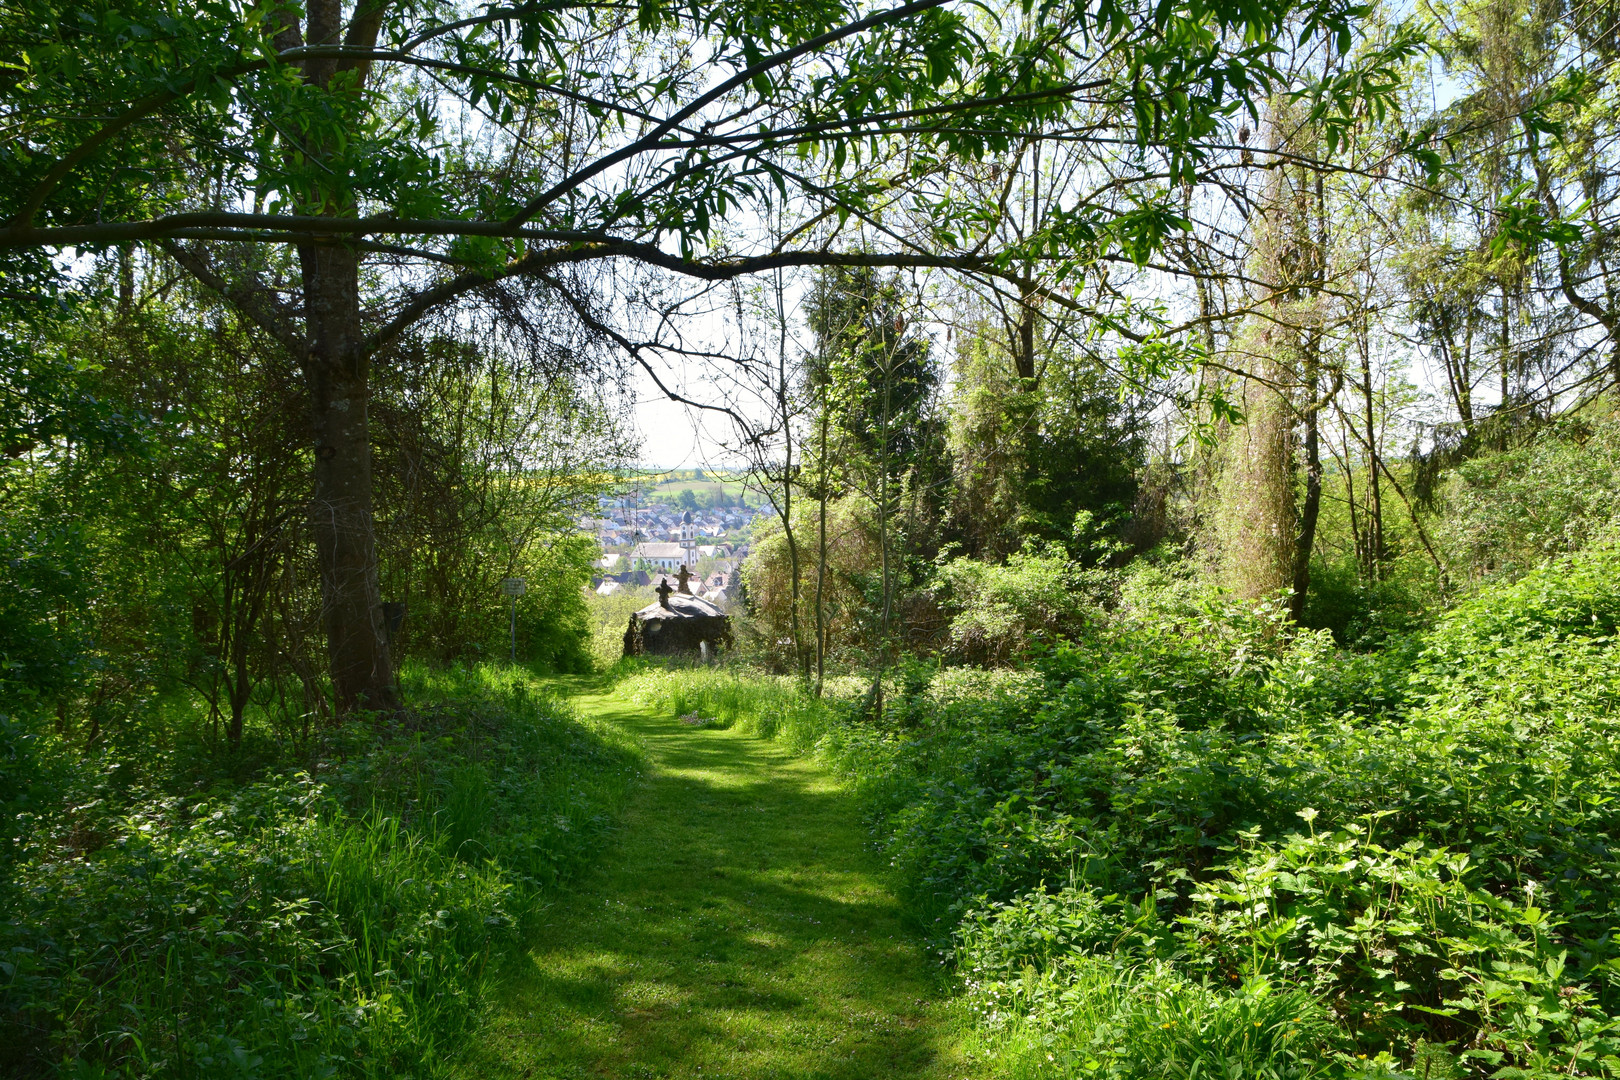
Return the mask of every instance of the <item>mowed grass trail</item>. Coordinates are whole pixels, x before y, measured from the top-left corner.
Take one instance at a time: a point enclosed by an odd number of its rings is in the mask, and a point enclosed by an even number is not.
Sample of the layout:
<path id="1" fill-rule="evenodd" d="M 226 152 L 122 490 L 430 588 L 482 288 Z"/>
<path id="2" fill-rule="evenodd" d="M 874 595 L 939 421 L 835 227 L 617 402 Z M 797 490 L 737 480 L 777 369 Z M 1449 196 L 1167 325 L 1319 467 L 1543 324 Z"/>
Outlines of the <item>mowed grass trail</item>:
<path id="1" fill-rule="evenodd" d="M 881 882 L 852 802 L 816 764 L 742 732 L 689 727 L 588 687 L 573 698 L 580 711 L 621 724 L 645 740 L 649 770 L 600 864 L 546 910 L 526 957 L 499 974 L 492 1014 L 463 1058 L 464 1075 L 485 1078 L 728 1078 L 732 1080 L 869 1080 L 882 1077 L 957 1078 L 981 1076 L 959 1045 L 963 1031 L 916 939 L 904 927 L 899 906 Z"/>

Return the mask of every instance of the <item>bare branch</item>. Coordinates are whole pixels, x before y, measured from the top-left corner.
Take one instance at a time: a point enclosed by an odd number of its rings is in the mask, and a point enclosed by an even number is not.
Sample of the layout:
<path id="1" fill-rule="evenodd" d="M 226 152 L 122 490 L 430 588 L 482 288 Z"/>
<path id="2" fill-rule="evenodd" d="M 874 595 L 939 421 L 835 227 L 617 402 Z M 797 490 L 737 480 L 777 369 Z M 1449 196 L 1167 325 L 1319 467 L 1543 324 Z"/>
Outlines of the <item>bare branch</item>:
<path id="1" fill-rule="evenodd" d="M 171 241 L 160 241 L 158 246 L 205 287 L 229 301 L 251 321 L 273 337 L 296 358 L 301 361 L 308 344 L 268 290 L 256 284 L 229 281 L 212 268 L 204 256 Z"/>

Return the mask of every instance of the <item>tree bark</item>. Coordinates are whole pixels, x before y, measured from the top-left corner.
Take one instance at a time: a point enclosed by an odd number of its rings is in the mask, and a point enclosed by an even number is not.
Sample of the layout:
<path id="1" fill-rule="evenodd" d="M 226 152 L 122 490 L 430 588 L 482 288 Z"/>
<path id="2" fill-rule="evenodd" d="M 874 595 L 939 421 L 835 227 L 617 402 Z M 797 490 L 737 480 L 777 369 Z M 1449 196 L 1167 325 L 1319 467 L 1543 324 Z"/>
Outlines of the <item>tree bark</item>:
<path id="1" fill-rule="evenodd" d="M 1019 392 L 1033 392 L 1038 389 L 1037 382 L 1035 327 L 1036 314 L 1032 302 L 1033 288 L 1021 288 L 1019 315 L 1013 347 L 1015 374 L 1019 382 Z"/>
<path id="2" fill-rule="evenodd" d="M 1305 461 L 1305 491 L 1299 517 L 1299 529 L 1294 548 L 1294 562 L 1290 614 L 1297 625 L 1302 619 L 1311 581 L 1310 566 L 1321 503 L 1322 485 L 1319 420 L 1320 406 L 1313 401 L 1303 417 L 1305 430 L 1303 442 Z M 1314 397 L 1317 390 L 1316 343 L 1313 339 L 1308 348 L 1306 379 L 1308 392 Z"/>
<path id="3" fill-rule="evenodd" d="M 369 361 L 362 346 L 357 255 L 340 245 L 309 245 L 301 249 L 309 346 L 302 368 L 309 396 L 314 452 L 314 488 L 310 514 L 320 567 L 323 617 L 336 712 L 343 714 L 362 709 L 393 711 L 399 704 L 381 604 L 373 518 L 371 452 L 369 433 Z"/>
<path id="4" fill-rule="evenodd" d="M 828 551 L 827 536 L 827 513 L 830 477 L 829 448 L 830 406 L 825 400 L 820 404 L 818 465 L 819 475 L 817 487 L 818 511 L 816 577 L 815 586 L 815 676 L 813 686 L 813 697 L 821 698 L 825 676 L 826 631 L 825 600 L 826 567 Z"/>
<path id="5" fill-rule="evenodd" d="M 1250 258 L 1258 302 L 1270 310 L 1266 319 L 1255 319 L 1235 343 L 1236 352 L 1249 354 L 1244 363 L 1248 373 L 1240 381 L 1244 423 L 1230 432 L 1220 473 L 1218 538 L 1223 580 L 1242 599 L 1259 600 L 1296 587 L 1298 512 L 1294 495 L 1295 462 L 1293 429 L 1298 378 L 1298 319 L 1288 300 L 1298 288 L 1297 268 L 1288 266 L 1285 256 L 1299 232 L 1292 210 L 1296 202 L 1286 171 L 1276 162 L 1267 174 L 1264 201 L 1253 218 L 1254 240 Z M 1291 123 L 1275 100 L 1267 120 L 1269 150 L 1274 154 L 1286 147 L 1285 128 Z"/>
<path id="6" fill-rule="evenodd" d="M 1366 575 L 1373 580 L 1381 580 L 1385 551 L 1382 515 L 1382 500 L 1378 461 L 1379 455 L 1369 344 L 1367 340 L 1365 312 L 1363 314 L 1359 345 L 1361 353 L 1361 385 L 1369 469 L 1369 487 L 1370 501 L 1368 506 L 1369 524 L 1366 552 Z"/>

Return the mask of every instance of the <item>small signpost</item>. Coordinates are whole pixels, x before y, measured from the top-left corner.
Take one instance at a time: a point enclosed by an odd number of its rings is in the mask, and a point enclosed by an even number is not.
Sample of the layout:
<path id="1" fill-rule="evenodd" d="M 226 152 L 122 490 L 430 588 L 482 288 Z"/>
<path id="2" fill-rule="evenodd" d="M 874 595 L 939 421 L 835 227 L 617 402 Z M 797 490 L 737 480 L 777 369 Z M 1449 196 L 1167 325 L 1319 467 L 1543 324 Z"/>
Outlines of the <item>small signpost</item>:
<path id="1" fill-rule="evenodd" d="M 511 599 L 510 614 L 510 631 L 511 647 L 510 662 L 515 665 L 516 625 L 516 599 L 526 594 L 526 580 L 518 577 L 506 577 L 501 580 L 500 587 L 501 594 Z"/>

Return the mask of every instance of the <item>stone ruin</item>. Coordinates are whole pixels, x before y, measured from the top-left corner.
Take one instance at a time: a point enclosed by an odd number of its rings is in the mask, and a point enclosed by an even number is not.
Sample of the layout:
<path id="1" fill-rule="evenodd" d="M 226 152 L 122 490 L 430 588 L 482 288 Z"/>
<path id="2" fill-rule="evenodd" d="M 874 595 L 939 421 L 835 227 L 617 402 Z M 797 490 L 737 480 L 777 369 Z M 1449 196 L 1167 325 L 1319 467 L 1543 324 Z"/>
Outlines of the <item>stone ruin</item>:
<path id="1" fill-rule="evenodd" d="M 729 649 L 733 642 L 730 617 L 709 601 L 691 594 L 689 585 L 690 573 L 683 564 L 678 573 L 679 589 L 671 588 L 666 580 L 661 582 L 657 590 L 659 600 L 632 615 L 624 635 L 624 655 L 697 656 L 710 660 L 722 649 Z"/>

